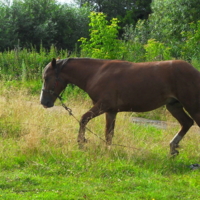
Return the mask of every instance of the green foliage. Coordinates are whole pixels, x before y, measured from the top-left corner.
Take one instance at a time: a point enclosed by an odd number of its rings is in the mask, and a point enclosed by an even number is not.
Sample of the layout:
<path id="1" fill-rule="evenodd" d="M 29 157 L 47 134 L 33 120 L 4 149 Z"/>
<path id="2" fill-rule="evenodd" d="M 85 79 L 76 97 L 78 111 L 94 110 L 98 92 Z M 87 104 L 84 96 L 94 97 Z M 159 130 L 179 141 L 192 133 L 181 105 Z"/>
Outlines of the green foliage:
<path id="1" fill-rule="evenodd" d="M 154 61 L 165 60 L 169 60 L 171 59 L 170 48 L 165 46 L 164 44 L 159 42 L 154 39 L 150 39 L 150 41 L 149 39 L 147 45 L 144 46 L 144 47 L 146 51 L 146 55 L 145 53 L 146 59 L 148 61 Z"/>
<path id="2" fill-rule="evenodd" d="M 138 0 L 132 1 L 132 0 L 128 2 L 131 4 L 128 4 L 129 6 L 129 10 L 125 4 L 123 8 L 126 10 L 126 14 L 121 16 L 120 14 L 119 18 L 122 22 L 121 24 L 122 26 L 129 25 L 136 25 L 138 21 L 148 19 L 148 17 L 151 12 L 151 6 L 152 0 Z M 126 2 L 122 1 L 120 2 L 124 2 L 124 3 Z M 127 1 L 126 3 L 127 5 Z"/>
<path id="3" fill-rule="evenodd" d="M 200 57 L 193 57 L 191 61 L 191 63 L 194 67 L 200 71 Z"/>
<path id="4" fill-rule="evenodd" d="M 88 36 L 88 22 L 89 8 L 87 7 L 79 8 L 66 5 L 61 5 L 54 0 L 39 0 L 41 1 L 33 0 L 14 0 L 11 6 L 5 4 L 0 4 L 0 51 L 9 49 L 13 49 L 20 44 L 24 48 L 30 48 L 32 44 L 38 50 L 40 47 L 41 42 L 45 48 L 48 50 L 53 43 L 59 49 L 65 49 L 74 50 L 77 39 L 83 36 Z"/>
<path id="5" fill-rule="evenodd" d="M 187 31 L 189 27 L 189 23 L 192 22 L 197 22 L 200 18 L 200 5 L 198 0 L 175 0 L 177 1 L 171 0 L 156 0 L 152 2 L 152 9 L 153 13 L 149 16 L 148 22 L 150 33 L 149 35 L 150 37 L 162 42 L 166 42 L 170 43 L 175 41 L 173 40 L 179 40 L 182 38 L 181 33 L 183 31 Z"/>
<path id="6" fill-rule="evenodd" d="M 12 49 L 19 44 L 23 47 L 30 48 L 30 45 L 34 45 L 38 50 L 41 42 L 45 48 L 49 48 L 53 43 L 58 48 L 73 50 L 78 39 L 82 37 L 88 37 L 88 25 L 89 21 L 88 17 L 90 10 L 94 10 L 98 12 L 102 12 L 107 13 L 108 19 L 117 18 L 121 20 L 120 24 L 123 26 L 129 23 L 135 24 L 139 19 L 146 19 L 150 11 L 150 6 L 151 0 L 143 0 L 120 2 L 115 0 L 111 1 L 79 1 L 80 7 L 76 7 L 68 4 L 60 4 L 54 0 L 14 0 L 12 4 L 6 3 L 2 0 L 0 2 L 0 51 Z"/>
<path id="7" fill-rule="evenodd" d="M 131 25 L 133 24 L 127 25 L 124 27 L 124 32 L 123 37 L 125 40 L 138 42 L 142 44 L 146 44 L 146 43 L 148 39 L 149 32 L 148 30 L 147 21 L 145 20 L 138 20 L 137 24 L 136 25 L 136 26 Z"/>
<path id="8" fill-rule="evenodd" d="M 135 27 L 136 22 L 140 19 L 147 19 L 149 14 L 151 13 L 151 10 L 150 5 L 152 1 L 153 0 L 133 0 L 135 1 L 129 0 L 123 1 L 115 0 L 111 0 L 107 1 L 103 0 L 74 0 L 76 1 L 78 5 L 83 6 L 87 4 L 90 5 L 92 11 L 105 13 L 107 15 L 108 19 L 111 19 L 116 17 L 121 20 L 120 21 L 120 26 L 124 26 L 127 24 L 133 24 Z"/>
<path id="9" fill-rule="evenodd" d="M 128 40 L 130 41 L 121 41 L 120 43 L 120 47 L 119 58 L 127 61 L 134 62 L 143 62 L 145 58 L 145 52 L 144 47 L 141 43 L 134 41 Z"/>
<path id="10" fill-rule="evenodd" d="M 82 50 L 82 55 L 85 56 L 85 55 L 94 58 L 114 59 L 118 57 L 118 54 L 120 46 L 119 40 L 117 39 L 118 31 L 119 28 L 118 23 L 119 21 L 115 18 L 114 18 L 110 21 L 110 25 L 106 19 L 106 15 L 102 13 L 99 13 L 91 12 L 90 17 L 89 15 L 90 21 L 89 25 L 91 26 L 90 33 L 90 39 L 88 40 L 89 39 L 83 37 L 78 40 L 83 43 L 80 46 Z"/>
<path id="11" fill-rule="evenodd" d="M 66 57 L 67 53 L 67 51 L 62 50 L 58 51 L 54 46 L 51 46 L 50 52 L 46 51 L 41 45 L 39 53 L 35 48 L 29 49 L 31 50 L 16 48 L 15 50 L 5 51 L 2 53 L 0 53 L 0 79 L 7 80 L 7 81 L 16 80 L 20 80 L 24 81 L 31 80 L 36 80 L 41 79 L 41 75 L 44 67 L 45 66 L 50 62 L 52 58 L 61 57 Z"/>
<path id="12" fill-rule="evenodd" d="M 156 0 L 151 3 L 152 12 L 147 20 L 139 20 L 135 26 L 131 25 L 127 25 L 124 30 L 124 38 L 130 40 L 139 42 L 143 44 L 146 44 L 148 40 L 154 39 L 158 41 L 164 45 L 167 49 L 166 52 L 170 49 L 170 53 L 171 57 L 178 59 L 185 59 L 189 61 L 193 59 L 197 60 L 199 56 L 198 39 L 198 21 L 200 18 L 200 5 L 197 0 L 179 0 L 175 1 L 171 0 Z M 153 58 L 150 59 L 153 60 Z"/>
<path id="13" fill-rule="evenodd" d="M 187 60 L 191 60 L 192 58 L 196 58 L 200 59 L 200 21 L 196 22 L 198 23 L 190 23 L 190 30 L 183 32 L 182 33 L 183 37 L 186 38 L 185 42 L 182 47 L 182 51 L 181 54 L 183 58 Z"/>
<path id="14" fill-rule="evenodd" d="M 12 21 L 13 21 L 10 17 L 10 10 L 9 6 L 4 4 L 0 1 L 0 51 L 4 50 L 4 49 L 9 47 L 14 46 L 13 41 L 16 40 L 17 40 L 17 34 L 15 32 L 15 26 Z"/>
<path id="15" fill-rule="evenodd" d="M 119 21 L 115 18 L 114 17 L 111 21 L 110 19 L 110 25 L 109 23 L 106 19 L 106 15 L 102 13 L 96 13 L 92 12 L 90 16 L 90 21 L 91 19 L 90 26 L 91 26 L 90 33 L 90 39 L 83 38 L 83 37 L 78 40 L 82 42 L 81 46 L 80 44 L 82 56 L 93 57 L 91 58 L 113 59 L 121 59 L 129 61 L 138 62 L 143 61 L 144 59 L 144 48 L 142 44 L 138 41 L 136 40 L 132 40 L 132 32 L 125 32 L 129 35 L 124 35 L 125 40 L 119 40 L 118 37 L 118 30 L 119 28 L 118 23 Z"/>
<path id="16" fill-rule="evenodd" d="M 81 37 L 88 37 L 89 31 L 88 32 L 89 25 L 88 27 L 89 19 L 88 17 L 90 13 L 89 7 L 84 7 L 80 8 L 74 7 L 70 7 L 66 5 L 60 5 L 57 11 L 55 11 L 55 15 L 53 19 L 51 20 L 53 21 L 55 34 L 50 36 L 53 38 L 53 43 L 58 49 L 62 48 L 63 49 L 67 49 L 71 51 L 75 51 L 77 40 Z"/>

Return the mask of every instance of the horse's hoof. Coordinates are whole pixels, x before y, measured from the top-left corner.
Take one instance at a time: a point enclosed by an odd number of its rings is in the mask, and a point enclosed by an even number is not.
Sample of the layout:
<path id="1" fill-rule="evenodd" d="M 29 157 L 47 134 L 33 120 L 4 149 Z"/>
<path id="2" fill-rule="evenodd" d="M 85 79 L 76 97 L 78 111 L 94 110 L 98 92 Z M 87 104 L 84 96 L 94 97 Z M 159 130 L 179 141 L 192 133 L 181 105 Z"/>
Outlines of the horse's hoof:
<path id="1" fill-rule="evenodd" d="M 78 143 L 79 150 L 85 150 L 85 146 L 84 143 Z"/>
<path id="2" fill-rule="evenodd" d="M 77 140 L 78 144 L 80 150 L 84 150 L 85 149 L 85 145 L 88 141 L 88 140 L 84 138 L 83 140 L 78 140 L 78 142 Z"/>
<path id="3" fill-rule="evenodd" d="M 79 139 L 77 140 L 78 144 L 83 144 L 88 142 L 86 138 L 82 138 L 84 139 Z"/>
<path id="4" fill-rule="evenodd" d="M 176 156 L 180 153 L 179 152 L 178 150 L 174 150 L 170 152 L 171 156 L 175 157 Z"/>
<path id="5" fill-rule="evenodd" d="M 87 143 L 88 141 L 85 137 L 83 143 Z"/>

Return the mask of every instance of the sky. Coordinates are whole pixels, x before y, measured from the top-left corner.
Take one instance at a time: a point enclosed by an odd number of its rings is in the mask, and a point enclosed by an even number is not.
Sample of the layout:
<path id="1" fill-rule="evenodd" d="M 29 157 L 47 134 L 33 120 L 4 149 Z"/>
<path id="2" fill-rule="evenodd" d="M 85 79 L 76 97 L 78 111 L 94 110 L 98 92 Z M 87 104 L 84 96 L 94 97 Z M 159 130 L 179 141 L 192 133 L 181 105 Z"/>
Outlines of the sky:
<path id="1" fill-rule="evenodd" d="M 74 1 L 72 0 L 57 0 L 58 2 L 63 3 L 72 3 Z"/>
<path id="2" fill-rule="evenodd" d="M 57 0 L 58 2 L 63 3 L 74 3 L 74 0 Z M 10 4 L 12 4 L 12 0 L 10 0 Z M 6 1 L 5 0 L 5 2 L 6 2 Z"/>

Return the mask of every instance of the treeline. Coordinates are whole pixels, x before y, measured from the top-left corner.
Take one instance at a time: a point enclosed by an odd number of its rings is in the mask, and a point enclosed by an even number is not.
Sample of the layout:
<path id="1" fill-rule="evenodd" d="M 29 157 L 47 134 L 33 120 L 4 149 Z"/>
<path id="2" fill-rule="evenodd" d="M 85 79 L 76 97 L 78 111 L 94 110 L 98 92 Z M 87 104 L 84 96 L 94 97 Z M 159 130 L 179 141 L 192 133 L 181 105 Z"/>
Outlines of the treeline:
<path id="1" fill-rule="evenodd" d="M 13 0 L 12 5 L 10 0 L 0 0 L 0 51 L 11 49 L 19 46 L 29 48 L 34 45 L 38 50 L 41 44 L 42 44 L 44 48 L 48 48 L 53 44 L 59 49 L 67 49 L 71 51 L 75 49 L 75 45 L 80 37 L 88 37 L 89 25 L 88 27 L 89 20 L 88 16 L 91 11 L 102 12 L 106 13 L 109 19 L 116 17 L 120 19 L 120 25 L 122 28 L 126 24 L 135 24 L 140 19 L 146 19 L 150 11 L 150 6 L 151 0 L 139 0 L 131 1 L 133 0 L 122 1 L 116 0 L 106 1 L 100 0 L 96 1 L 76 0 L 76 5 L 61 4 L 54 0 Z"/>
<path id="2" fill-rule="evenodd" d="M 31 48 L 32 45 L 39 50 L 41 43 L 44 48 L 50 49 L 51 45 L 55 45 L 58 49 L 74 49 L 75 45 L 80 37 L 84 36 L 88 36 L 88 25 L 89 21 L 88 16 L 90 12 L 89 7 L 77 8 L 73 6 L 69 6 L 66 4 L 62 5 L 58 4 L 55 0 L 13 0 L 13 2 L 10 6 L 9 0 L 7 3 L 1 0 L 0 3 L 0 51 L 11 49 L 18 47 L 27 48 Z"/>

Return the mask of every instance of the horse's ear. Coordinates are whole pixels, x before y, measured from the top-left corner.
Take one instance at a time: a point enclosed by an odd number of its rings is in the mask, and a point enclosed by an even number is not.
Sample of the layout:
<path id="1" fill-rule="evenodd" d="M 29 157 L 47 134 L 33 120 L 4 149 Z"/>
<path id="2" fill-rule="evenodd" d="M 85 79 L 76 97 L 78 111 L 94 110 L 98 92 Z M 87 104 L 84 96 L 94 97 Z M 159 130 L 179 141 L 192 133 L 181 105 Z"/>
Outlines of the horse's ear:
<path id="1" fill-rule="evenodd" d="M 54 57 L 51 62 L 51 65 L 54 70 L 56 67 L 56 59 Z"/>

